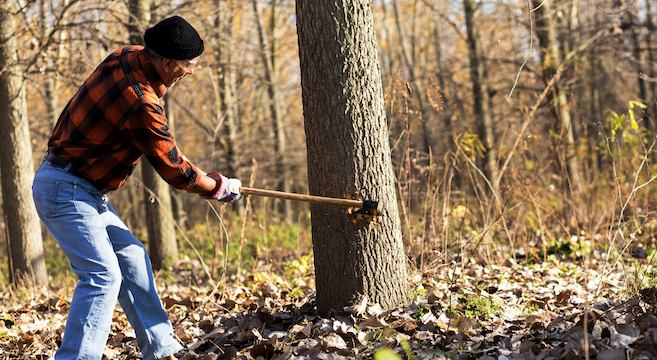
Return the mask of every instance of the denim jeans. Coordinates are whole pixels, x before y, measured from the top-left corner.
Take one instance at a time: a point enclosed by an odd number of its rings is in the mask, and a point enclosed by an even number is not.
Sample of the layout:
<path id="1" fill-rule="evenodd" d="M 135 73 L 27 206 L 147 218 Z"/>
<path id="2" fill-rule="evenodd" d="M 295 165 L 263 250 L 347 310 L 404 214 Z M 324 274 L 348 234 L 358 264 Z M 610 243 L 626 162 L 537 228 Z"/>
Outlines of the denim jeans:
<path id="1" fill-rule="evenodd" d="M 168 356 L 183 348 L 173 335 L 172 325 L 157 295 L 150 261 L 145 247 L 129 230 L 109 203 L 108 196 L 100 192 L 87 181 L 71 174 L 64 169 L 44 161 L 37 173 L 33 185 L 34 201 L 40 218 L 56 239 L 69 261 L 72 269 L 79 279 L 71 303 L 62 343 L 55 356 L 55 360 L 81 359 L 100 360 L 107 341 L 117 298 L 136 334 L 137 342 L 145 360 L 155 359 Z"/>

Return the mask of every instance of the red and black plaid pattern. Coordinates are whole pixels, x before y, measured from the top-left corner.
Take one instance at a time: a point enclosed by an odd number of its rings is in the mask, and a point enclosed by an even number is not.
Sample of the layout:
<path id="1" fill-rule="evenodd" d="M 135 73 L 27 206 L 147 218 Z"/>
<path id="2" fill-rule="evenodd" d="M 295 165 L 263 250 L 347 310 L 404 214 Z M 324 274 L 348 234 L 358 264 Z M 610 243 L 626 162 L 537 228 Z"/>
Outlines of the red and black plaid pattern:
<path id="1" fill-rule="evenodd" d="M 199 170 L 179 150 L 169 129 L 167 119 L 159 99 L 167 92 L 155 68 L 148 60 L 141 46 L 127 46 L 114 52 L 102 62 L 80 88 L 62 112 L 48 144 L 49 151 L 55 155 L 70 162 L 75 170 L 99 189 L 112 190 L 123 186 L 143 154 L 156 170 L 169 184 L 178 189 L 187 189 L 195 185 Z"/>

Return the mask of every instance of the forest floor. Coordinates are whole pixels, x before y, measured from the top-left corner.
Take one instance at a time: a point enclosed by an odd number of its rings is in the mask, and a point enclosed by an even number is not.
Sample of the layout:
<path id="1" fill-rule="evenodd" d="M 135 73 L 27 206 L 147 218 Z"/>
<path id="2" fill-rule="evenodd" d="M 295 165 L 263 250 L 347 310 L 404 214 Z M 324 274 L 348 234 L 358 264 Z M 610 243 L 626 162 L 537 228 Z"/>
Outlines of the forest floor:
<path id="1" fill-rule="evenodd" d="M 203 285 L 194 275 L 202 272 L 193 261 L 182 264 L 160 284 L 160 294 L 174 326 L 175 334 L 187 348 L 176 355 L 183 359 L 444 359 L 657 359 L 657 289 L 639 286 L 649 267 L 645 262 L 613 267 L 600 264 L 587 267 L 580 262 L 550 260 L 532 264 L 519 264 L 511 259 L 500 265 L 471 264 L 467 266 L 443 265 L 424 272 L 410 273 L 411 297 L 406 305 L 386 311 L 364 299 L 352 306 L 337 310 L 329 317 L 318 316 L 314 304 L 314 286 L 310 259 L 305 257 L 290 264 L 278 275 L 268 272 L 255 273 L 239 283 L 223 282 L 218 286 Z M 51 286 L 43 291 L 21 295 L 2 293 L 0 299 L 0 359 L 48 359 L 52 357 L 63 334 L 70 296 Z M 132 329 L 118 305 L 103 358 L 128 360 L 141 358 Z"/>

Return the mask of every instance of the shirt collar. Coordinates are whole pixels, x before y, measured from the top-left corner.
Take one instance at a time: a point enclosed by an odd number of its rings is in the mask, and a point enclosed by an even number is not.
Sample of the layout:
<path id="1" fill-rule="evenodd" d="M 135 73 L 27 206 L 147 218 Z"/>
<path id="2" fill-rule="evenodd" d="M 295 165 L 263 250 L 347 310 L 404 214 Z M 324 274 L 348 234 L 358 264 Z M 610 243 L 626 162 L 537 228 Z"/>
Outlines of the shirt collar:
<path id="1" fill-rule="evenodd" d="M 155 67 L 147 57 L 144 48 L 139 53 L 139 60 L 143 67 L 146 75 L 147 80 L 149 81 L 157 96 L 161 98 L 167 93 L 167 89 L 162 80 Z"/>

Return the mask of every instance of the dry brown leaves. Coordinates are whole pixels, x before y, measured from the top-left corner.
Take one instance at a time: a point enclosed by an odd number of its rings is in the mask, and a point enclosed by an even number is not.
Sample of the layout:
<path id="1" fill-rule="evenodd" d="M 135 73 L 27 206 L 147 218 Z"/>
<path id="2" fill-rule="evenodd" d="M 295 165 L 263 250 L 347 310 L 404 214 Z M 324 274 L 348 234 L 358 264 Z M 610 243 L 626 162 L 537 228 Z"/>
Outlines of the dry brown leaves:
<path id="1" fill-rule="evenodd" d="M 184 359 L 371 359 L 378 349 L 388 348 L 408 359 L 589 359 L 652 359 L 657 357 L 657 290 L 644 290 L 637 298 L 623 299 L 624 274 L 620 272 L 603 278 L 597 271 L 556 264 L 521 266 L 510 262 L 501 267 L 473 265 L 464 269 L 445 267 L 412 277 L 413 296 L 405 306 L 385 311 L 364 299 L 344 309 L 336 309 L 330 318 L 319 317 L 314 308 L 314 293 L 312 284 L 293 289 L 269 279 L 240 286 L 226 286 L 221 293 L 168 284 L 161 287 L 162 299 L 169 312 L 176 334 L 187 349 L 177 355 Z M 46 291 L 37 294 L 25 305 L 0 308 L 0 359 L 48 359 L 53 355 L 61 338 L 68 309 L 67 298 Z M 133 330 L 118 306 L 104 355 L 108 359 L 140 359 Z"/>

